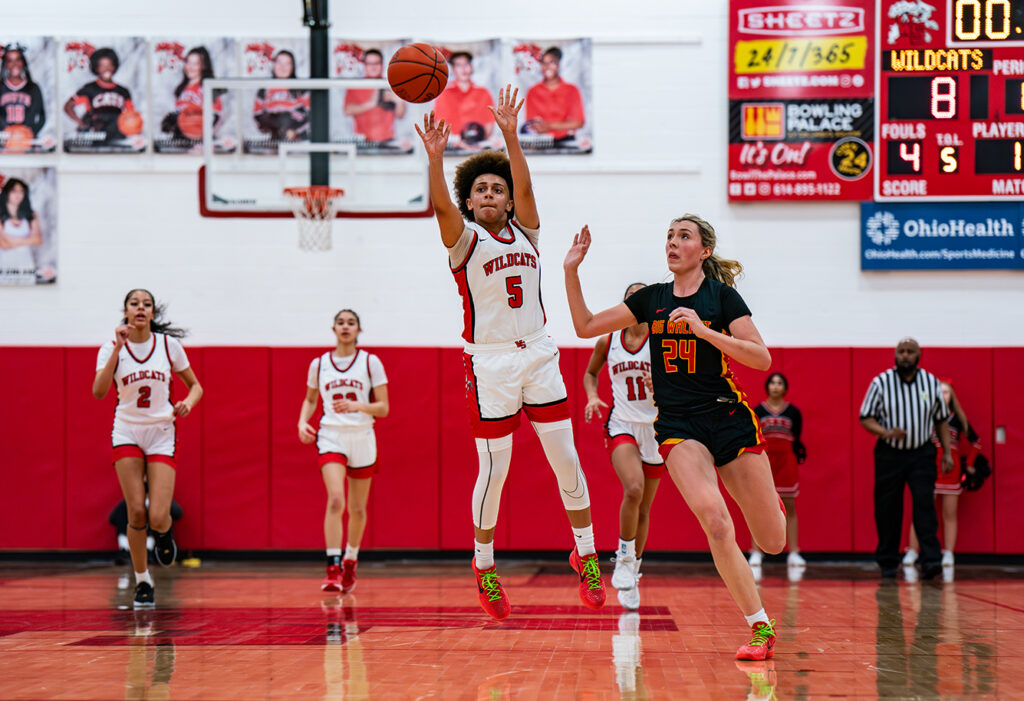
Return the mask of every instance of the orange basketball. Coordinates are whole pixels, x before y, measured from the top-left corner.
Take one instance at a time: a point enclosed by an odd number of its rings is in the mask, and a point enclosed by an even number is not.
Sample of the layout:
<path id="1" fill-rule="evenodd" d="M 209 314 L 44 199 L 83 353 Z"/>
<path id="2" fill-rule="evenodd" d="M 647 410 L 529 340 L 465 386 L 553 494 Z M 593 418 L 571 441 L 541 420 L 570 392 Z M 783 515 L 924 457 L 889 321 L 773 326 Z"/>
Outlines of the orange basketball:
<path id="1" fill-rule="evenodd" d="M 9 153 L 24 153 L 31 148 L 33 139 L 33 134 L 31 129 L 24 125 L 17 124 L 6 127 L 3 132 L 3 140 L 2 144 L 3 150 Z"/>
<path id="2" fill-rule="evenodd" d="M 197 106 L 189 106 L 178 113 L 177 122 L 178 129 L 186 138 L 194 140 L 201 140 L 203 135 L 203 116 L 202 109 Z"/>
<path id="3" fill-rule="evenodd" d="M 123 111 L 119 116 L 117 120 L 117 125 L 120 132 L 126 136 L 136 135 L 141 133 L 143 128 L 143 121 L 141 115 L 135 111 Z"/>
<path id="4" fill-rule="evenodd" d="M 388 81 L 396 95 L 407 102 L 422 103 L 435 99 L 445 87 L 448 79 L 448 65 L 444 55 L 436 48 L 426 43 L 416 43 L 403 46 L 396 51 L 389 62 L 387 74 Z"/>

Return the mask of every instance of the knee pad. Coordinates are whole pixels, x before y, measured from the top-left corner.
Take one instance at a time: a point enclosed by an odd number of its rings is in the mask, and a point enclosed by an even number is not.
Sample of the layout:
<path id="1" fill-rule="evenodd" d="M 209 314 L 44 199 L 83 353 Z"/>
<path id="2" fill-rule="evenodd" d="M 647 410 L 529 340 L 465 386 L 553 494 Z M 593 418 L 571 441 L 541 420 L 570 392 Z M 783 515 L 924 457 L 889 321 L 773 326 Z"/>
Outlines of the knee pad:
<path id="1" fill-rule="evenodd" d="M 510 467 L 513 440 L 511 434 L 495 439 L 476 439 L 479 462 L 479 472 L 474 488 L 472 504 L 473 508 L 473 523 L 477 528 L 488 530 L 496 527 L 502 489 Z"/>
<path id="2" fill-rule="evenodd" d="M 564 507 L 569 511 L 577 511 L 590 507 L 589 491 L 584 473 L 581 468 L 573 440 L 573 433 L 570 419 L 547 423 L 535 423 L 534 425 L 546 456 L 558 482 L 560 494 Z"/>

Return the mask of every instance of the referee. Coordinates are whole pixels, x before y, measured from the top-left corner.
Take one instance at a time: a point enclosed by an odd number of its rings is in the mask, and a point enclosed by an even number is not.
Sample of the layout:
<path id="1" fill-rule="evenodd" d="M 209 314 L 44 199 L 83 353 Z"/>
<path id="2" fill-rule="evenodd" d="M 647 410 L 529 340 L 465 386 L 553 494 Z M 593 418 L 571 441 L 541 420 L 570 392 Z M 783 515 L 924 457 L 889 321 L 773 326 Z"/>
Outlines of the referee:
<path id="1" fill-rule="evenodd" d="M 942 471 L 947 474 L 953 467 L 950 447 L 949 414 L 938 379 L 930 373 L 918 367 L 921 355 L 920 345 L 913 338 L 905 338 L 896 346 L 894 367 L 878 375 L 872 380 L 860 409 L 860 424 L 878 438 L 874 451 L 875 468 L 874 511 L 878 540 L 876 558 L 883 578 L 895 578 L 900 560 L 899 550 L 902 525 L 904 483 L 911 491 L 913 524 L 920 542 L 922 576 L 927 580 L 941 573 L 941 553 L 937 533 L 937 517 L 934 500 L 936 449 L 930 439 L 934 429 L 939 437 L 943 450 Z"/>

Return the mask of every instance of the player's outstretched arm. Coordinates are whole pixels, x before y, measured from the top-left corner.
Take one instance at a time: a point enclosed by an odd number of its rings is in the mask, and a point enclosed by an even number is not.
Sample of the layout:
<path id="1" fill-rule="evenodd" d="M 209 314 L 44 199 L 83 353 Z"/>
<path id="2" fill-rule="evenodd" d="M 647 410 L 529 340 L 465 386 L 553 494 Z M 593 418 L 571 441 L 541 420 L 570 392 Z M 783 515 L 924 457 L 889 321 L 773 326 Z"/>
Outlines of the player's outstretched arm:
<path id="1" fill-rule="evenodd" d="M 599 419 L 603 418 L 601 408 L 607 409 L 608 405 L 600 399 L 598 394 L 599 374 L 607 359 L 610 338 L 606 335 L 599 338 L 596 344 L 583 377 L 583 384 L 588 400 L 584 410 L 584 417 L 586 422 L 590 422 L 594 416 Z"/>
<path id="2" fill-rule="evenodd" d="M 585 302 L 578 273 L 578 268 L 588 251 L 591 241 L 589 229 L 586 225 L 574 237 L 573 245 L 569 250 L 563 263 L 567 296 L 569 306 L 575 330 L 579 338 L 591 338 L 627 327 L 638 323 L 634 315 L 624 303 L 620 303 L 613 307 L 594 314 L 590 312 Z"/>
<path id="3" fill-rule="evenodd" d="M 526 228 L 535 229 L 540 227 L 539 217 L 529 170 L 523 150 L 518 138 L 518 116 L 525 100 L 518 100 L 518 87 L 514 91 L 509 83 L 504 89 L 499 91 L 499 98 L 497 107 L 488 105 L 505 140 L 507 153 L 509 157 L 513 183 L 515 211 L 515 219 Z"/>
<path id="4" fill-rule="evenodd" d="M 445 180 L 443 164 L 443 155 L 450 133 L 450 124 L 446 124 L 444 120 L 437 121 L 433 109 L 423 117 L 423 128 L 414 123 L 414 127 L 422 140 L 428 157 L 429 188 L 431 201 L 440 230 L 442 240 L 445 246 L 450 248 L 456 244 L 464 229 L 465 225 L 458 207 L 453 203 Z"/>

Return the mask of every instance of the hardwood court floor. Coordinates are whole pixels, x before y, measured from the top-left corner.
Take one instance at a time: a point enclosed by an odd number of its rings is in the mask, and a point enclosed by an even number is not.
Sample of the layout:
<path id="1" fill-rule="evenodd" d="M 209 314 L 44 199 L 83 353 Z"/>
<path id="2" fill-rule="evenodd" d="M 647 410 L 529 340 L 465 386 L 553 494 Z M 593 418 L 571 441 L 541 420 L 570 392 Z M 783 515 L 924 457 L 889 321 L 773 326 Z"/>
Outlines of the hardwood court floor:
<path id="1" fill-rule="evenodd" d="M 871 565 L 810 565 L 800 581 L 789 581 L 784 565 L 765 565 L 762 591 L 768 613 L 777 619 L 780 635 L 773 662 L 737 664 L 732 655 L 747 636 L 744 623 L 710 565 L 645 563 L 640 613 L 623 613 L 610 589 L 608 606 L 596 612 L 579 604 L 569 564 L 505 562 L 498 564 L 514 607 L 510 619 L 495 623 L 480 611 L 469 563 L 362 562 L 356 592 L 343 597 L 321 595 L 319 565 L 287 563 L 204 563 L 200 569 L 156 569 L 157 609 L 142 614 L 131 611 L 127 567 L 0 564 L 0 698 L 5 699 L 510 699 L 800 699 L 830 696 L 852 698 L 1024 698 L 1024 580 L 1021 568 L 958 567 L 954 582 L 880 584 Z"/>

